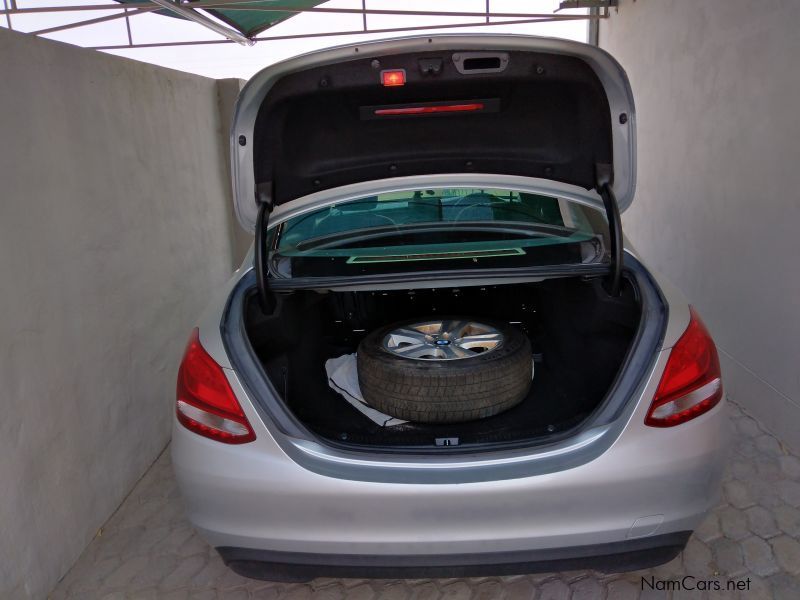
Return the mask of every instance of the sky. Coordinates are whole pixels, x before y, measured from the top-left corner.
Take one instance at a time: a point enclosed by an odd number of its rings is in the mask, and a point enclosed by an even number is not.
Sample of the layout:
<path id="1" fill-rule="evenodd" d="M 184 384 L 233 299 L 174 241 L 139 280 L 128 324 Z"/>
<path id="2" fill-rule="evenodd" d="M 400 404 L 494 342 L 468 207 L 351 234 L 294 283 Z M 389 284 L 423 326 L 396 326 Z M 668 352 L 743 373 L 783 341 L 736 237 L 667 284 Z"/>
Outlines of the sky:
<path id="1" fill-rule="evenodd" d="M 434 33 L 437 29 L 421 32 L 335 36 L 300 40 L 262 41 L 251 47 L 230 44 L 114 50 L 109 53 L 214 78 L 238 78 L 247 79 L 264 67 L 284 59 L 320 48 L 403 35 Z M 129 18 L 132 40 L 136 43 L 225 39 L 219 35 L 193 22 L 152 14 L 140 14 Z M 284 36 L 305 33 L 361 30 L 362 24 L 361 15 L 305 13 L 274 26 L 262 35 Z M 105 45 L 126 44 L 128 39 L 125 18 L 44 35 L 48 38 L 86 47 Z M 565 38 L 581 41 L 587 41 L 588 20 L 576 20 L 552 23 L 465 28 L 438 30 L 444 32 L 504 32 Z M 66 13 L 45 13 L 11 16 L 12 29 L 29 32 L 117 13 L 115 11 L 93 11 Z M 368 25 L 370 29 L 454 23 L 483 22 L 483 18 L 368 15 Z M 490 0 L 492 12 L 513 12 L 552 13 L 558 6 L 558 0 Z M 367 9 L 434 10 L 432 0 L 366 0 Z M 445 11 L 485 11 L 485 0 L 435 0 L 435 9 Z M 113 0 L 17 0 L 18 8 L 84 4 L 89 5 L 114 4 Z M 332 0 L 320 6 L 343 8 L 361 8 L 361 0 Z M 574 14 L 586 11 L 568 10 L 558 14 Z M 6 17 L 0 17 L 0 26 L 7 27 Z"/>

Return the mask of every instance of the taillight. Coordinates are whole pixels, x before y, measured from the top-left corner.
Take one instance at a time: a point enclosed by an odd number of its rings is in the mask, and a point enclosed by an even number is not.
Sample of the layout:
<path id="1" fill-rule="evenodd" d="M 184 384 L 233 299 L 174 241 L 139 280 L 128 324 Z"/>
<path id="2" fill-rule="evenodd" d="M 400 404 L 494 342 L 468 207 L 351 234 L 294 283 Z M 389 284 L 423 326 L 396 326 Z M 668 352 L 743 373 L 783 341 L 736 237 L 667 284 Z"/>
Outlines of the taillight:
<path id="1" fill-rule="evenodd" d="M 178 373 L 176 411 L 179 422 L 191 431 L 211 439 L 230 444 L 240 444 L 255 440 L 255 434 L 235 396 L 221 368 L 204 349 L 199 340 L 199 331 L 195 327 L 187 345 Z"/>
<path id="2" fill-rule="evenodd" d="M 645 420 L 645 424 L 654 427 L 669 427 L 686 422 L 710 410 L 721 400 L 723 393 L 718 355 L 715 345 L 707 330 L 694 309 L 690 308 L 690 322 L 686 330 L 672 349 L 656 393 Z"/>

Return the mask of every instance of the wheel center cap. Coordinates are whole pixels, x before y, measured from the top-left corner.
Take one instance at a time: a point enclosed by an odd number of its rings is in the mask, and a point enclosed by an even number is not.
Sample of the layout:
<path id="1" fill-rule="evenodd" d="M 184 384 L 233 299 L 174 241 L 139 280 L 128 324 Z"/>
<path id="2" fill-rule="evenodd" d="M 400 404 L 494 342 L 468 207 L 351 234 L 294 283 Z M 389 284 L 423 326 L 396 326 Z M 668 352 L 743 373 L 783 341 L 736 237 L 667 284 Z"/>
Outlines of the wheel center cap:
<path id="1" fill-rule="evenodd" d="M 445 346 L 450 344 L 450 341 L 445 339 L 438 339 L 433 343 L 438 346 Z"/>

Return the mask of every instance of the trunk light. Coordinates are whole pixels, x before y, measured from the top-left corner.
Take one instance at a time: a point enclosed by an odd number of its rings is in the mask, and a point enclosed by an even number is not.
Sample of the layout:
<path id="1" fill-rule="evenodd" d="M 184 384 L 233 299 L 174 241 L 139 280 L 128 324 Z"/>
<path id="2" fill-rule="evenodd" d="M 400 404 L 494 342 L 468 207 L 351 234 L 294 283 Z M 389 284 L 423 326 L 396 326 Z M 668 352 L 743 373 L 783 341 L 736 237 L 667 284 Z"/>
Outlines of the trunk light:
<path id="1" fill-rule="evenodd" d="M 480 111 L 486 107 L 483 103 L 463 103 L 459 104 L 438 105 L 428 106 L 402 107 L 376 109 L 373 113 L 377 116 L 414 115 L 461 112 Z"/>
<path id="2" fill-rule="evenodd" d="M 399 69 L 395 70 L 385 70 L 380 72 L 382 86 L 389 87 L 394 87 L 403 86 L 406 81 L 406 73 L 404 69 Z"/>
<path id="3" fill-rule="evenodd" d="M 198 434 L 217 441 L 230 444 L 240 444 L 255 440 L 255 434 L 233 392 L 221 368 L 202 347 L 199 340 L 199 331 L 195 327 L 187 345 L 178 375 L 176 412 L 179 422 L 188 429 Z"/>
<path id="4" fill-rule="evenodd" d="M 688 421 L 707 412 L 721 401 L 723 393 L 720 365 L 716 348 L 707 330 L 694 309 L 690 308 L 691 318 L 687 329 L 672 349 L 663 375 L 645 420 L 645 424 L 654 427 L 671 427 Z"/>

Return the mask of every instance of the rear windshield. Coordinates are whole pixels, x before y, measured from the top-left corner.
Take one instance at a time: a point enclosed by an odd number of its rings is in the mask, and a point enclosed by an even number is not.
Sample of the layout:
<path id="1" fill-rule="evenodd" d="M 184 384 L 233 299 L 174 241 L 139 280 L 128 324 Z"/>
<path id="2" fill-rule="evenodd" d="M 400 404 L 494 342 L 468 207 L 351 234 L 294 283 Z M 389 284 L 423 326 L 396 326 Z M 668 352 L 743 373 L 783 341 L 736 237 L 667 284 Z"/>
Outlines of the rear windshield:
<path id="1" fill-rule="evenodd" d="M 350 200 L 289 219 L 271 232 L 272 266 L 276 274 L 289 277 L 339 275 L 433 269 L 476 267 L 503 267 L 602 262 L 605 256 L 607 225 L 602 213 L 592 208 L 566 199 L 504 189 L 455 188 L 451 189 L 424 189 L 387 193 Z"/>

